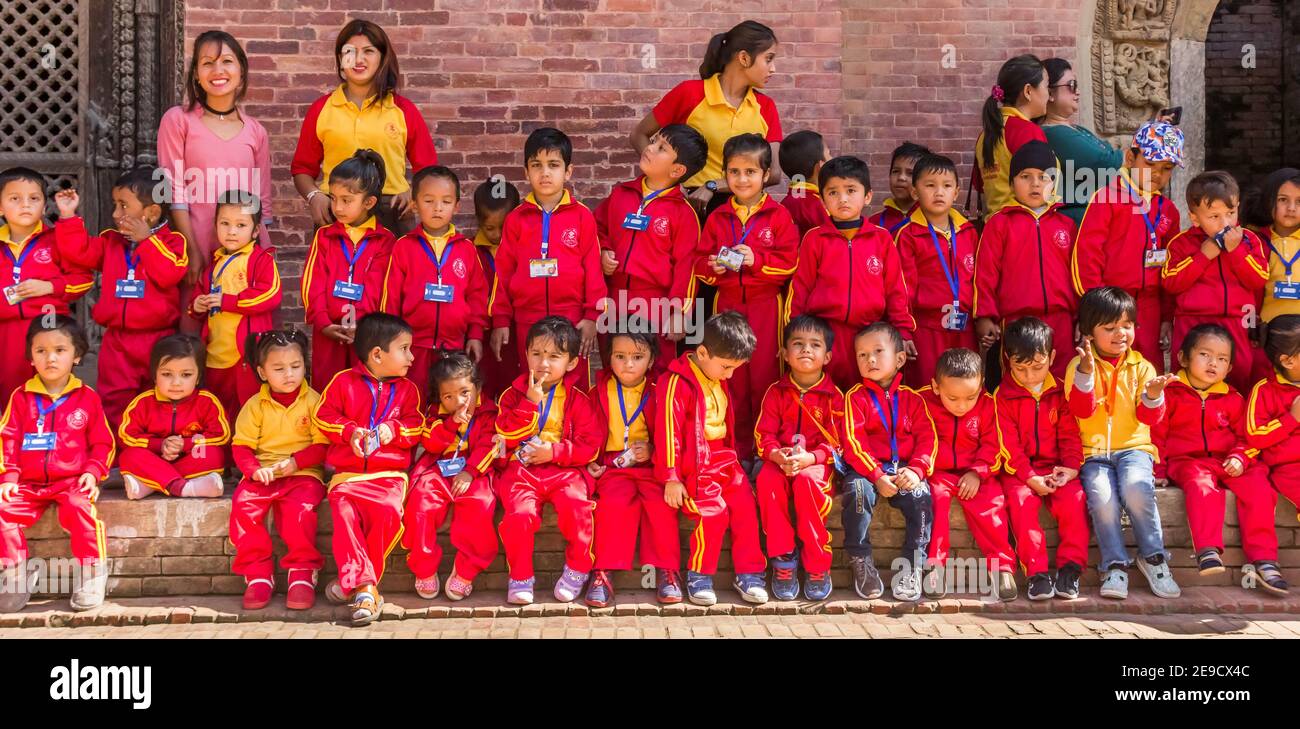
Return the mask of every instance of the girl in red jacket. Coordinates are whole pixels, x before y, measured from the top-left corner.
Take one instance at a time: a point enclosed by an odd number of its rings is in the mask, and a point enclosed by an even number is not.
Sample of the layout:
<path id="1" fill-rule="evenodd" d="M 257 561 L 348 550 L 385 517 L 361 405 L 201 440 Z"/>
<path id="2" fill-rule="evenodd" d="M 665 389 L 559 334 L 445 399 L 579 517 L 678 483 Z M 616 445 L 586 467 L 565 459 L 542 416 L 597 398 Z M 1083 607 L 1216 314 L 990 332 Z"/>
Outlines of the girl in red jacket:
<path id="1" fill-rule="evenodd" d="M 1260 459 L 1269 466 L 1273 487 L 1294 504 L 1300 505 L 1300 313 L 1275 316 L 1267 326 L 1265 350 L 1275 370 L 1275 375 L 1254 385 L 1249 400 L 1247 427 L 1247 446 L 1260 451 Z"/>

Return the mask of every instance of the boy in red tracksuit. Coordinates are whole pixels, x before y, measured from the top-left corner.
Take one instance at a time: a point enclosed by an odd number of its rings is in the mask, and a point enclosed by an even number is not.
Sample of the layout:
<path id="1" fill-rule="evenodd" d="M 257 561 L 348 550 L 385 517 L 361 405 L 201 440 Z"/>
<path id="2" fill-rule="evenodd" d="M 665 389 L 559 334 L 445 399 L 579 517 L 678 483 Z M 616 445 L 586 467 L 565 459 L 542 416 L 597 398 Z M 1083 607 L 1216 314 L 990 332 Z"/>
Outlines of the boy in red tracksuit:
<path id="1" fill-rule="evenodd" d="M 153 202 L 152 192 L 156 183 L 155 168 L 141 166 L 118 177 L 112 190 L 114 228 L 90 237 L 81 218 L 75 215 L 80 200 L 75 189 L 62 190 L 55 195 L 61 222 L 55 229 L 59 251 L 65 261 L 85 269 L 102 271 L 103 285 L 91 315 L 106 330 L 97 354 L 98 374 L 96 385 L 111 427 L 117 426 L 128 401 L 153 382 L 147 358 L 154 344 L 163 337 L 176 332 L 180 313 L 180 284 L 188 270 L 187 243 L 183 236 L 167 227 L 165 203 Z"/>
<path id="2" fill-rule="evenodd" d="M 730 531 L 731 554 L 735 577 L 733 585 L 746 602 L 765 603 L 767 599 L 764 576 L 767 564 L 759 543 L 760 524 L 754 492 L 743 471 L 735 449 L 733 396 L 726 381 L 752 355 L 756 337 L 739 311 L 724 311 L 705 321 L 701 345 L 671 362 L 657 383 L 654 464 L 655 478 L 665 483 L 665 499 L 672 508 L 682 510 L 693 524 L 686 578 L 688 599 L 699 606 L 717 603 L 712 579 L 717 570 L 723 535 Z"/>
<path id="3" fill-rule="evenodd" d="M 780 374 L 779 354 L 784 307 L 782 300 L 798 260 L 799 232 L 787 210 L 763 192 L 762 182 L 771 166 L 771 145 L 758 134 L 743 134 L 729 139 L 724 148 L 724 164 L 732 197 L 729 203 L 716 208 L 709 216 L 702 232 L 701 247 L 710 254 L 697 260 L 696 275 L 707 284 L 717 286 L 715 311 L 737 310 L 747 319 L 758 340 L 752 358 L 734 374 L 731 388 L 737 396 L 732 405 L 736 424 L 735 443 L 740 460 L 747 463 L 754 457 L 753 427 L 764 391 Z M 723 265 L 727 257 L 719 258 L 724 249 L 735 252 L 734 269 Z"/>
<path id="4" fill-rule="evenodd" d="M 884 200 L 882 210 L 868 217 L 868 221 L 886 230 L 892 241 L 902 227 L 906 225 L 916 206 L 915 190 L 912 185 L 913 170 L 916 162 L 922 158 L 933 154 L 927 147 L 910 142 L 904 142 L 892 151 L 888 181 L 891 196 Z"/>
<path id="5" fill-rule="evenodd" d="M 916 390 L 931 381 L 938 358 L 943 352 L 953 348 L 975 349 L 977 345 L 971 316 L 974 300 L 975 259 L 979 236 L 974 224 L 953 208 L 958 192 L 956 167 L 948 157 L 930 156 L 917 161 L 912 172 L 919 205 L 895 237 L 911 301 L 911 310 L 916 323 L 911 347 L 915 357 L 905 374 L 906 382 Z"/>
<path id="6" fill-rule="evenodd" d="M 534 536 L 541 524 L 543 504 L 550 502 L 558 515 L 560 529 L 566 541 L 565 565 L 553 591 L 557 601 L 570 602 L 580 595 L 595 559 L 592 551 L 594 503 L 590 499 L 591 486 L 586 467 L 599 455 L 604 433 L 588 397 L 579 384 L 582 373 L 578 371 L 580 334 L 565 317 L 547 316 L 532 326 L 525 342 L 529 371 L 501 396 L 498 405 L 497 432 L 511 456 L 501 476 L 498 491 L 506 511 L 499 528 L 510 574 L 507 599 L 512 604 L 532 604 L 535 580 L 533 565 Z"/>
<path id="7" fill-rule="evenodd" d="M 1162 290 L 1161 270 L 1167 260 L 1169 244 L 1180 230 L 1179 213 L 1174 203 L 1159 192 L 1166 187 L 1175 165 L 1183 165 L 1183 134 L 1178 128 L 1164 122 L 1147 122 L 1140 127 L 1131 146 L 1125 153 L 1125 163 L 1114 180 L 1093 194 L 1078 228 L 1072 260 L 1072 275 L 1076 294 L 1081 296 L 1090 289 L 1105 286 L 1115 286 L 1123 289 L 1137 300 L 1136 340 L 1133 347 L 1156 367 L 1157 374 L 1165 369 L 1163 352 L 1171 335 L 1172 303 Z"/>
<path id="8" fill-rule="evenodd" d="M 1247 446 L 1260 451 L 1260 459 L 1269 466 L 1273 487 L 1294 504 L 1300 505 L 1300 315 L 1287 314 L 1274 317 L 1268 324 L 1265 350 L 1275 369 L 1274 376 L 1255 384 L 1249 399 L 1247 429 Z"/>
<path id="9" fill-rule="evenodd" d="M 1057 337 L 1052 348 L 1062 352 L 1072 352 L 1078 299 L 1071 281 L 1071 252 L 1075 235 L 1075 223 L 1060 211 L 1061 203 L 1052 201 L 1054 183 L 1047 171 L 1056 169 L 1056 158 L 1048 144 L 1034 140 L 1022 145 L 1011 158 L 1010 169 L 1011 188 L 1014 200 L 989 218 L 980 237 L 976 260 L 974 300 L 975 331 L 981 350 L 992 345 L 1000 336 L 1007 323 L 1031 315 L 1046 323 Z M 1068 357 L 1053 359 L 1052 374 L 1058 379 L 1064 376 Z"/>
<path id="10" fill-rule="evenodd" d="M 998 575 L 998 597 L 1007 602 L 1018 596 L 1013 573 L 1015 560 L 1008 537 L 1005 498 L 995 475 L 999 468 L 999 454 L 994 400 L 983 390 L 982 359 L 972 350 L 954 349 L 940 355 L 931 386 L 920 391 L 941 442 L 937 452 L 934 474 L 929 478 L 934 512 L 934 522 L 922 587 L 925 596 L 936 599 L 947 595 L 945 569 L 949 556 L 949 524 L 950 506 L 955 495 L 978 547 L 985 557 L 989 573 Z"/>
<path id="11" fill-rule="evenodd" d="M 831 219 L 822 200 L 818 182 L 823 164 L 832 158 L 821 134 L 809 130 L 802 130 L 786 136 L 779 147 L 779 160 L 783 173 L 792 181 L 781 203 L 791 215 L 802 239 L 811 229 L 830 223 Z"/>
<path id="12" fill-rule="evenodd" d="M 405 319 L 415 332 L 412 352 L 416 359 L 407 377 L 415 383 L 425 402 L 432 402 L 436 395 L 431 389 L 429 371 L 438 349 L 465 350 L 475 362 L 482 359 L 484 333 L 487 323 L 488 280 L 473 242 L 459 233 L 451 221 L 460 199 L 460 183 L 454 172 L 446 167 L 434 166 L 418 171 L 412 181 L 415 208 L 421 224 L 417 228 L 397 241 L 388 262 L 381 298 L 381 310 Z"/>
<path id="13" fill-rule="evenodd" d="M 497 278 L 495 255 L 501 242 L 505 218 L 521 203 L 517 187 L 498 176 L 481 183 L 474 191 L 474 210 L 477 227 L 474 241 L 490 292 L 495 289 Z M 485 352 L 486 356 L 478 361 L 478 365 L 484 379 L 483 392 L 493 401 L 520 375 L 520 364 L 517 348 L 505 347 L 498 357 L 495 352 Z"/>
<path id="14" fill-rule="evenodd" d="M 615 186 L 595 211 L 603 268 L 616 321 L 627 317 L 631 309 L 642 308 L 647 312 L 669 312 L 676 301 L 684 314 L 694 305 L 692 269 L 699 251 L 700 226 L 697 215 L 679 185 L 703 168 L 707 160 L 708 144 L 699 132 L 684 124 L 672 124 L 658 131 L 640 157 L 641 177 Z M 650 322 L 659 334 L 656 367 L 661 368 L 676 355 L 676 342 L 683 338 L 682 322 L 660 321 L 654 315 Z"/>
<path id="15" fill-rule="evenodd" d="M 326 599 L 338 604 L 350 601 L 352 625 L 365 625 L 377 619 L 385 603 L 378 590 L 387 557 L 402 535 L 402 517 L 412 450 L 420 443 L 424 422 L 418 390 L 404 375 L 411 365 L 411 330 L 404 320 L 376 311 L 358 321 L 354 345 L 358 364 L 333 376 L 322 394 L 312 420 L 329 441 L 326 462 L 335 471 L 327 489 L 333 524 L 332 549 L 339 576 L 326 586 Z"/>
<path id="16" fill-rule="evenodd" d="M 1050 373 L 1057 355 L 1053 329 L 1036 317 L 1025 317 L 1011 322 L 1002 333 L 1002 346 L 1007 370 L 994 396 L 1002 472 L 1000 482 L 1006 501 L 1019 560 L 1028 577 L 1027 595 L 1031 601 L 1053 598 L 1073 599 L 1079 596 L 1080 579 L 1087 562 L 1090 533 L 1085 493 L 1078 478 L 1082 463 L 1082 446 L 1078 422 L 1068 409 L 1063 384 Z M 1056 520 L 1059 538 L 1056 556 L 1056 580 L 1050 575 L 1045 532 L 1038 516 L 1044 503 Z"/>
<path id="17" fill-rule="evenodd" d="M 1256 234 L 1237 225 L 1239 187 L 1229 172 L 1211 171 L 1198 175 L 1189 182 L 1186 193 L 1192 227 L 1174 237 L 1169 244 L 1168 257 L 1162 270 L 1162 287 L 1174 300 L 1173 342 L 1181 342 L 1194 327 L 1206 323 L 1218 324 L 1232 334 L 1234 357 L 1227 381 L 1238 391 L 1246 391 L 1252 384 L 1254 325 L 1258 319 L 1261 296 L 1269 277 L 1269 250 Z"/>
<path id="18" fill-rule="evenodd" d="M 825 373 L 835 335 L 825 321 L 811 315 L 802 315 L 790 321 L 785 328 L 784 357 L 789 371 L 766 391 L 755 430 L 762 465 L 756 485 L 767 550 L 773 566 L 772 591 L 777 600 L 797 600 L 800 588 L 798 577 L 799 559 L 795 551 L 797 534 L 802 543 L 801 558 L 807 575 L 803 590 L 808 600 L 825 600 L 831 592 L 831 537 L 825 522 L 833 503 L 832 486 L 836 468 L 840 466 L 839 441 L 844 404 L 843 396 Z M 788 505 L 793 497 L 795 507 L 793 519 Z"/>
<path id="19" fill-rule="evenodd" d="M 832 223 L 814 228 L 803 238 L 787 301 L 785 320 L 805 314 L 822 318 L 831 327 L 834 343 L 828 370 L 836 387 L 848 389 L 860 381 L 854 350 L 854 337 L 863 327 L 883 319 L 894 325 L 907 340 L 916 327 L 910 312 L 909 296 L 896 246 L 884 230 L 862 219 L 862 213 L 871 198 L 868 165 L 857 157 L 843 156 L 828 161 L 821 169 L 820 188 Z"/>

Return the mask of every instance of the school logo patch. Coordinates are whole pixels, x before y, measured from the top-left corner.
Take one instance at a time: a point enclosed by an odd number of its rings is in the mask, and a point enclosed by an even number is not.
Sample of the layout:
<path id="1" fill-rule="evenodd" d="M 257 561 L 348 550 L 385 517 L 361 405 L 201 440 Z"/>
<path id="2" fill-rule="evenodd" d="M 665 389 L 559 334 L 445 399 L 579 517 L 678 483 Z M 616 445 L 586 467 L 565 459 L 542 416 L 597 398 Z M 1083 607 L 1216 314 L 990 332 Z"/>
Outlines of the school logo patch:
<path id="1" fill-rule="evenodd" d="M 978 439 L 980 428 L 979 416 L 975 416 L 968 419 L 965 424 L 966 430 L 970 436 Z"/>
<path id="2" fill-rule="evenodd" d="M 561 234 L 561 242 L 566 246 L 570 248 L 576 248 L 578 241 L 578 234 L 576 228 L 568 228 Z"/>
<path id="3" fill-rule="evenodd" d="M 1223 411 L 1219 411 L 1216 415 L 1217 422 L 1221 428 L 1226 428 L 1230 426 L 1230 422 L 1227 413 Z"/>
<path id="4" fill-rule="evenodd" d="M 656 217 L 652 223 L 654 234 L 661 236 L 665 236 L 669 235 L 670 228 L 669 221 L 666 217 Z"/>
<path id="5" fill-rule="evenodd" d="M 883 263 L 877 256 L 872 255 L 867 258 L 866 265 L 867 271 L 874 276 L 880 275 L 883 269 Z"/>
<path id="6" fill-rule="evenodd" d="M 904 415 L 900 420 L 902 430 L 906 431 L 910 431 L 912 427 L 912 422 L 910 416 Z"/>
<path id="7" fill-rule="evenodd" d="M 202 432 L 202 425 L 196 421 L 192 421 L 181 429 L 179 434 L 185 437 L 190 437 Z"/>
<path id="8" fill-rule="evenodd" d="M 767 227 L 759 231 L 758 235 L 758 239 L 761 244 L 768 247 L 772 246 L 774 237 L 771 228 Z"/>
<path id="9" fill-rule="evenodd" d="M 32 254 L 33 260 L 39 263 L 46 264 L 52 263 L 52 254 L 50 249 L 46 247 L 35 248 Z"/>
<path id="10" fill-rule="evenodd" d="M 1064 230 L 1057 230 L 1054 235 L 1053 238 L 1054 243 L 1061 249 L 1068 249 L 1070 245 L 1070 235 Z"/>
<path id="11" fill-rule="evenodd" d="M 975 268 L 975 258 L 974 254 L 967 254 L 963 259 L 963 264 L 968 272 L 974 272 Z"/>
<path id="12" fill-rule="evenodd" d="M 311 429 L 310 417 L 304 415 L 300 416 L 295 426 L 297 433 L 305 436 L 310 435 Z"/>
<path id="13" fill-rule="evenodd" d="M 1054 408 L 1049 411 L 1048 415 L 1048 419 L 1050 424 L 1055 425 L 1059 422 L 1060 416 L 1058 408 Z"/>
<path id="14" fill-rule="evenodd" d="M 1167 232 L 1172 222 L 1168 216 L 1162 216 L 1156 227 L 1158 232 L 1162 235 Z"/>
<path id="15" fill-rule="evenodd" d="M 401 131 L 395 123 L 391 122 L 385 126 L 385 134 L 391 139 L 399 139 L 401 136 Z"/>
<path id="16" fill-rule="evenodd" d="M 456 277 L 462 279 L 466 278 L 466 268 L 463 259 L 458 259 L 453 260 L 452 271 Z"/>
<path id="17" fill-rule="evenodd" d="M 89 418 L 88 414 L 84 409 L 78 408 L 68 415 L 66 423 L 68 427 L 75 430 L 79 430 L 85 428 L 88 423 Z"/>

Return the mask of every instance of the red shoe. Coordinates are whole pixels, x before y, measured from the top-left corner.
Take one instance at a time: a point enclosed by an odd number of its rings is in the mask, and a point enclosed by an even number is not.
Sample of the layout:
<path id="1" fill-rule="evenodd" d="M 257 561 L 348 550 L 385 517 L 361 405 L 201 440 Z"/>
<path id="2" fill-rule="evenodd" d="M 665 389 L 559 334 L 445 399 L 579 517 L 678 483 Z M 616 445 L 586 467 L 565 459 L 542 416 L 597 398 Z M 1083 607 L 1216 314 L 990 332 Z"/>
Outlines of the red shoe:
<path id="1" fill-rule="evenodd" d="M 271 602 L 273 591 L 273 583 L 271 579 L 263 578 L 255 578 L 248 581 L 243 598 L 243 608 L 247 610 L 256 610 L 264 608 Z"/>
<path id="2" fill-rule="evenodd" d="M 289 610 L 307 610 L 313 607 L 316 599 L 316 570 L 294 569 L 289 571 L 288 578 L 289 585 L 287 593 L 286 605 Z"/>

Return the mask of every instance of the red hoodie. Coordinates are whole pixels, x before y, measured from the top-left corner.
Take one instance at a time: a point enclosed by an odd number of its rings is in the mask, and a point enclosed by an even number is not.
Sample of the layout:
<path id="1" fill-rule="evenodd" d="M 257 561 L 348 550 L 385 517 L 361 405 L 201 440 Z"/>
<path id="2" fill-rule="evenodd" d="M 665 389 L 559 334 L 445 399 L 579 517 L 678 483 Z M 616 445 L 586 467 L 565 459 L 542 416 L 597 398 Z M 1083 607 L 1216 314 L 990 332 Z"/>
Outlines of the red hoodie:
<path id="1" fill-rule="evenodd" d="M 302 302 L 307 321 L 316 331 L 342 322 L 349 311 L 357 321 L 366 314 L 379 310 L 387 265 L 395 244 L 394 235 L 372 218 L 362 225 L 373 225 L 356 244 L 352 242 L 343 223 L 337 221 L 316 231 L 304 266 L 301 284 Z M 363 287 L 359 299 L 346 298 L 354 293 L 346 285 L 351 275 L 352 284 Z M 349 264 L 348 257 L 355 257 L 355 264 Z M 345 289 L 337 288 L 342 281 Z"/>
<path id="2" fill-rule="evenodd" d="M 1166 417 L 1152 429 L 1152 440 L 1160 450 L 1162 463 L 1167 464 L 1178 458 L 1212 458 L 1220 462 L 1229 457 L 1238 457 L 1245 467 L 1258 452 L 1248 448 L 1246 441 L 1246 399 L 1225 382 L 1217 383 L 1205 391 L 1196 390 L 1188 380 L 1186 371 L 1179 371 L 1177 380 L 1165 387 Z"/>
<path id="3" fill-rule="evenodd" d="M 452 226 L 445 244 L 440 274 L 434 243 L 420 227 L 396 241 L 388 262 L 380 303 L 381 310 L 401 317 L 412 326 L 414 344 L 420 347 L 458 349 L 464 348 L 467 339 L 483 340 L 487 319 L 487 303 L 490 286 L 475 244 Z M 436 289 L 440 283 L 451 288 L 451 301 L 443 301 L 444 289 Z"/>
<path id="4" fill-rule="evenodd" d="M 336 373 L 322 393 L 312 420 L 330 443 L 325 460 L 337 473 L 370 474 L 384 472 L 406 472 L 411 462 L 412 450 L 420 443 L 424 428 L 419 392 L 414 383 L 402 376 L 378 381 L 363 364 L 357 363 L 352 368 Z M 358 459 L 351 446 L 352 435 L 358 428 L 375 429 L 386 423 L 394 436 L 392 440 L 367 456 Z"/>
<path id="5" fill-rule="evenodd" d="M 685 299 L 690 284 L 692 267 L 699 253 L 700 227 L 698 216 L 684 196 L 679 185 L 667 188 L 642 205 L 644 199 L 654 191 L 645 192 L 644 176 L 616 185 L 594 212 L 601 249 L 613 251 L 618 264 L 614 273 L 607 278 L 610 295 L 623 290 L 650 290 L 671 298 Z M 649 218 L 644 232 L 623 227 L 628 216 L 639 212 Z"/>
<path id="6" fill-rule="evenodd" d="M 438 459 L 453 457 L 457 452 L 466 459 L 465 468 L 476 476 L 488 474 L 497 455 L 497 445 L 495 440 L 497 411 L 496 404 L 490 399 L 485 399 L 480 395 L 467 432 L 462 424 L 440 409 L 426 420 L 421 439 L 424 451 L 413 470 L 413 474 L 436 468 Z"/>
<path id="7" fill-rule="evenodd" d="M 900 386 L 902 378 L 896 375 L 887 392 L 874 382 L 866 380 L 850 389 L 845 398 L 845 412 L 842 441 L 845 445 L 845 459 L 854 470 L 874 482 L 885 474 L 880 464 L 889 462 L 892 453 L 890 436 L 885 424 L 886 420 L 894 425 L 892 401 L 898 402 L 896 433 L 898 464 L 915 469 L 924 479 L 933 475 L 938 447 L 935 426 L 924 400 L 915 390 Z M 872 402 L 873 393 L 880 408 Z"/>
<path id="8" fill-rule="evenodd" d="M 124 411 L 118 433 L 124 446 L 145 448 L 156 453 L 161 452 L 163 440 L 176 434 L 182 437 L 182 452 L 191 450 L 197 438 L 207 447 L 225 446 L 231 439 L 231 431 L 228 418 L 219 400 L 209 391 L 200 389 L 175 402 L 152 389 L 137 395 Z"/>
<path id="9" fill-rule="evenodd" d="M 712 451 L 705 433 L 706 405 L 703 390 L 691 367 L 689 351 L 670 362 L 656 384 L 656 403 L 657 415 L 654 428 L 654 477 L 663 482 L 674 481 L 689 485 L 709 462 Z M 725 379 L 720 383 L 728 400 L 725 446 L 734 449 L 734 408 L 730 406 L 732 394 Z"/>
<path id="10" fill-rule="evenodd" d="M 164 223 L 145 240 L 135 243 L 118 231 L 109 228 L 97 236 L 89 236 L 80 217 L 67 219 L 55 228 L 57 244 L 62 258 L 76 267 L 103 271 L 100 297 L 93 307 L 93 320 L 105 327 L 133 330 L 156 330 L 176 327 L 180 314 L 180 285 L 188 269 L 187 242 L 181 234 L 173 231 Z M 118 282 L 130 280 L 129 269 L 133 269 L 133 277 L 143 282 L 143 292 L 137 297 L 119 297 Z"/>
<path id="11" fill-rule="evenodd" d="M 1075 233 L 1074 221 L 1060 212 L 1061 204 L 1053 204 L 1041 216 L 1017 202 L 1012 202 L 989 218 L 980 238 L 976 261 L 974 316 L 1010 322 L 1023 316 L 1050 313 L 1076 313 L 1079 299 L 1071 282 L 1071 254 Z"/>
<path id="12" fill-rule="evenodd" d="M 717 286 L 720 295 L 748 302 L 773 298 L 785 292 L 786 285 L 796 267 L 799 245 L 798 230 L 786 209 L 765 194 L 745 223 L 740 221 L 734 200 L 715 209 L 710 215 L 703 228 L 701 246 L 704 253 L 696 262 L 696 276 L 707 284 Z M 722 246 L 734 247 L 743 241 L 754 252 L 754 265 L 742 267 L 740 272 L 725 271 L 716 275 L 708 263 L 708 257 L 717 253 Z"/>
<path id="13" fill-rule="evenodd" d="M 1231 252 L 1224 250 L 1212 261 L 1200 250 L 1208 237 L 1200 227 L 1192 227 L 1174 237 L 1169 244 L 1168 258 L 1162 270 L 1162 287 L 1174 298 L 1177 315 L 1241 317 L 1248 311 L 1257 311 L 1260 294 L 1269 278 L 1268 250 L 1259 238 L 1251 231 L 1244 231 L 1240 244 Z"/>
<path id="14" fill-rule="evenodd" d="M 40 378 L 34 377 L 12 393 L 0 422 L 0 482 L 44 486 L 89 472 L 101 481 L 107 477 L 115 455 L 114 438 L 106 420 L 98 394 L 73 375 L 59 399 L 50 398 Z M 54 433 L 53 449 L 45 450 L 23 450 L 24 434 Z M 53 401 L 59 405 L 45 416 L 43 429 L 38 428 L 39 409 L 49 408 Z"/>
<path id="15" fill-rule="evenodd" d="M 981 394 L 975 407 L 959 418 L 945 408 L 938 394 L 930 387 L 925 387 L 919 393 L 926 405 L 936 431 L 936 438 L 943 443 L 936 451 L 935 470 L 962 475 L 973 470 L 981 480 L 986 480 L 999 469 L 999 445 L 996 421 L 996 408 L 992 397 L 986 393 Z"/>
<path id="16" fill-rule="evenodd" d="M 93 273 L 64 260 L 57 244 L 55 230 L 69 223 L 60 221 L 52 230 L 41 221 L 17 253 L 7 240 L 8 226 L 0 226 L 0 248 L 4 248 L 4 255 L 0 255 L 0 288 L 7 288 L 20 282 L 14 274 L 15 260 L 21 259 L 21 280 L 42 280 L 52 283 L 53 292 L 46 296 L 26 299 L 15 304 L 8 303 L 7 297 L 0 296 L 0 320 L 31 319 L 44 313 L 46 306 L 53 306 L 55 313 L 69 313 L 69 304 L 83 296 L 94 284 Z"/>
<path id="17" fill-rule="evenodd" d="M 830 224 L 832 220 L 820 196 L 820 191 L 818 185 L 808 182 L 792 183 L 780 204 L 789 212 L 797 228 L 801 238 L 814 228 L 824 224 Z"/>
<path id="18" fill-rule="evenodd" d="M 1166 249 L 1180 230 L 1180 216 L 1174 203 L 1158 192 L 1153 195 L 1149 203 L 1133 192 L 1127 170 L 1122 170 L 1108 186 L 1097 191 L 1089 202 L 1077 231 L 1072 263 L 1072 273 L 1075 292 L 1081 296 L 1090 289 L 1103 286 L 1118 286 L 1136 297 L 1140 294 L 1155 295 L 1161 292 L 1160 265 L 1146 266 L 1147 250 Z M 1153 243 L 1148 226 L 1156 233 Z"/>
<path id="19" fill-rule="evenodd" d="M 1259 451 L 1261 460 L 1270 467 L 1300 463 L 1300 423 L 1291 414 L 1290 408 L 1300 393 L 1300 384 L 1290 382 L 1278 373 L 1257 383 L 1252 390 L 1249 400 L 1247 414 L 1247 445 Z"/>
<path id="20" fill-rule="evenodd" d="M 813 453 L 817 464 L 830 463 L 841 449 L 841 436 L 844 413 L 844 396 L 825 373 L 809 390 L 801 391 L 788 371 L 781 379 L 770 385 L 764 395 L 755 427 L 755 438 L 760 458 L 767 460 L 773 450 L 793 446 L 796 435 L 804 437 L 804 450 Z"/>
<path id="21" fill-rule="evenodd" d="M 601 369 L 598 373 L 595 384 L 588 394 L 595 407 L 599 432 L 604 434 L 605 438 L 602 442 L 602 463 L 607 466 L 622 452 L 622 448 L 606 450 L 611 429 L 611 419 L 616 428 L 623 419 L 623 413 L 619 406 L 617 396 L 611 398 L 609 392 L 614 376 L 610 371 Z M 646 404 L 641 412 L 634 420 L 645 424 L 652 443 L 654 435 L 654 425 L 657 419 L 656 384 L 654 380 L 647 379 L 641 400 Z M 653 447 L 651 464 L 640 464 L 648 468 L 653 462 Z M 635 406 L 628 405 L 634 410 Z"/>
<path id="22" fill-rule="evenodd" d="M 1082 445 L 1078 422 L 1069 410 L 1063 386 L 1049 373 L 1040 393 L 1036 396 L 1008 373 L 993 395 L 995 406 L 1001 464 L 1006 472 L 1024 482 L 1035 476 L 1047 477 L 1056 466 L 1079 470 L 1083 462 Z"/>
<path id="23" fill-rule="evenodd" d="M 600 429 L 596 411 L 586 393 L 575 385 L 582 373 L 581 369 L 575 369 L 563 378 L 564 397 L 560 441 L 552 444 L 552 459 L 548 464 L 560 467 L 581 467 L 593 462 L 603 450 L 606 432 Z M 517 379 L 499 398 L 496 431 L 503 439 L 511 458 L 521 443 L 538 434 L 545 423 L 539 422 L 542 405 L 533 403 L 527 399 L 528 377 L 526 373 Z"/>
<path id="24" fill-rule="evenodd" d="M 905 281 L 910 292 L 913 316 L 920 317 L 925 314 L 933 316 L 955 302 L 952 289 L 941 262 L 940 255 L 949 272 L 956 280 L 961 310 L 969 315 L 973 310 L 976 252 L 979 241 L 979 234 L 974 224 L 955 210 L 950 211 L 951 224 L 956 230 L 956 256 L 952 255 L 949 239 L 944 232 L 936 231 L 938 249 L 930 234 L 930 225 L 918 207 L 897 235 L 895 241 L 898 247 Z"/>
<path id="25" fill-rule="evenodd" d="M 811 314 L 859 328 L 885 318 L 909 340 L 916 326 L 909 307 L 910 298 L 897 248 L 883 229 L 866 222 L 849 240 L 832 223 L 809 230 L 800 247 L 798 261 L 791 284 L 785 315 L 786 321 L 800 314 Z"/>

